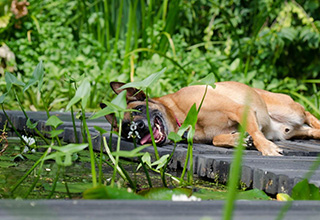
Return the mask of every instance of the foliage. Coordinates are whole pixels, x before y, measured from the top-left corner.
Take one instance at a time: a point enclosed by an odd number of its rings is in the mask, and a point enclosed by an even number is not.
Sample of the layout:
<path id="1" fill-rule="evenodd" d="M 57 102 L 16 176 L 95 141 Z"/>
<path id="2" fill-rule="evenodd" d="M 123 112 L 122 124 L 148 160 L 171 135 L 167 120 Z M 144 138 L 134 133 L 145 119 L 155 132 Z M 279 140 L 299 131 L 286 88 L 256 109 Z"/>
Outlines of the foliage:
<path id="1" fill-rule="evenodd" d="M 317 12 L 320 8 L 320 4 L 315 0 L 283 1 L 279 0 L 275 1 L 267 0 L 256 2 L 239 0 L 183 1 L 179 0 L 167 1 L 111 0 L 85 1 L 75 0 L 41 1 L 29 0 L 28 14 L 19 18 L 10 15 L 10 0 L 0 6 L 2 15 L 10 17 L 9 22 L 0 27 L 1 38 L 16 55 L 17 70 L 13 73 L 24 82 L 25 77 L 32 73 L 32 69 L 41 59 L 44 64 L 48 83 L 43 93 L 51 110 L 65 108 L 69 99 L 68 81 L 75 82 L 74 87 L 84 78 L 89 79 L 92 88 L 88 108 L 98 108 L 98 103 L 103 99 L 109 99 L 112 94 L 106 84 L 112 81 L 144 80 L 150 73 L 166 67 L 165 76 L 152 89 L 152 95 L 157 96 L 175 91 L 213 72 L 216 81 L 234 80 L 273 91 L 296 92 L 307 97 L 311 103 L 306 103 L 298 97 L 293 97 L 309 106 L 313 104 L 312 112 L 319 107 L 319 92 L 316 88 L 317 83 L 307 83 L 305 79 L 317 79 L 319 70 L 319 39 L 320 18 Z M 28 90 L 21 98 L 25 107 L 33 109 L 45 109 L 44 105 L 37 95 L 37 90 Z M 17 108 L 14 104 L 6 103 L 11 108 Z M 3 78 L 0 84 L 4 84 Z"/>

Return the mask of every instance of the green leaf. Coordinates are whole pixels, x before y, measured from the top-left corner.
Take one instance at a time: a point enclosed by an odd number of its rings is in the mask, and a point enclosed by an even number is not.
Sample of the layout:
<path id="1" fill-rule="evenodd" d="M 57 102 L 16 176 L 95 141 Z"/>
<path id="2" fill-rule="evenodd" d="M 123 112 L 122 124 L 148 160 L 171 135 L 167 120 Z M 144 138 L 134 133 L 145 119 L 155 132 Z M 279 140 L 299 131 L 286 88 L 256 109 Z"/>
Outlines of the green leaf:
<path id="1" fill-rule="evenodd" d="M 238 191 L 236 199 L 239 200 L 271 200 L 271 199 L 266 193 L 261 190 L 255 189 L 239 192 Z M 203 189 L 201 189 L 197 192 L 193 193 L 193 195 L 204 200 L 224 200 L 227 198 L 228 192 L 224 192 L 214 191 Z"/>
<path id="2" fill-rule="evenodd" d="M 0 96 L 0 104 L 3 104 L 6 97 L 7 93 L 4 93 L 4 94 Z"/>
<path id="3" fill-rule="evenodd" d="M 27 126 L 27 127 L 31 129 L 35 129 L 38 124 L 38 122 L 32 123 L 29 117 L 26 124 Z"/>
<path id="4" fill-rule="evenodd" d="M 68 166 L 72 165 L 72 156 L 73 154 L 83 150 L 84 149 L 89 145 L 87 144 L 69 144 L 61 147 L 57 146 L 40 146 L 46 148 L 52 147 L 51 148 L 57 151 L 48 155 L 43 159 L 45 160 L 54 159 L 58 165 L 64 166 Z"/>
<path id="5" fill-rule="evenodd" d="M 95 119 L 102 117 L 105 117 L 103 116 L 108 115 L 116 112 L 116 111 L 113 107 L 109 106 L 106 107 L 100 110 L 90 117 L 90 120 Z"/>
<path id="6" fill-rule="evenodd" d="M 120 110 L 125 110 L 127 108 L 127 104 L 126 97 L 127 91 L 125 90 L 123 91 L 116 96 L 111 102 L 114 106 L 117 106 L 117 109 Z"/>
<path id="7" fill-rule="evenodd" d="M 10 89 L 11 91 L 12 85 L 20 86 L 24 86 L 25 84 L 17 79 L 14 75 L 8 72 L 5 73 L 5 78 L 7 90 L 9 93 Z"/>
<path id="8" fill-rule="evenodd" d="M 104 129 L 98 126 L 94 126 L 94 127 L 98 132 L 102 134 L 103 134 L 108 132 Z"/>
<path id="9" fill-rule="evenodd" d="M 78 182 L 76 183 L 68 182 L 68 188 L 70 193 L 81 193 L 88 189 L 92 187 L 92 183 L 86 183 Z M 55 190 L 55 192 L 58 192 L 67 193 L 66 187 L 64 186 L 66 185 L 60 182 L 57 182 Z M 46 183 L 44 183 L 43 186 L 45 190 L 50 191 L 52 190 L 52 184 Z"/>
<path id="10" fill-rule="evenodd" d="M 232 72 L 238 69 L 240 64 L 240 60 L 241 59 L 237 58 L 230 64 L 230 71 L 232 71 Z"/>
<path id="11" fill-rule="evenodd" d="M 89 145 L 87 144 L 69 144 L 61 147 L 57 146 L 52 146 L 51 148 L 61 152 L 63 153 L 67 153 L 72 154 L 80 151 L 84 149 Z"/>
<path id="12" fill-rule="evenodd" d="M 176 143 L 182 141 L 182 137 L 176 133 L 174 132 L 170 132 L 168 136 L 168 139 L 171 140 Z"/>
<path id="13" fill-rule="evenodd" d="M 4 161 L 0 161 L 0 167 L 3 168 L 7 168 L 17 166 L 17 164 L 12 162 Z"/>
<path id="14" fill-rule="evenodd" d="M 57 137 L 59 135 L 65 131 L 62 129 L 58 129 L 60 130 L 53 130 L 49 132 L 47 133 L 49 133 L 51 138 Z"/>
<path id="15" fill-rule="evenodd" d="M 158 160 L 152 163 L 151 166 L 153 166 L 158 165 L 156 169 L 157 170 L 161 169 L 166 163 L 168 158 L 168 157 L 171 155 L 168 154 L 164 155 Z"/>
<path id="16" fill-rule="evenodd" d="M 175 195 L 185 195 L 188 197 L 190 197 L 192 193 L 192 190 L 188 188 L 177 188 L 171 189 L 163 187 L 159 187 L 161 188 L 152 188 L 145 190 L 140 191 L 139 194 L 140 195 L 147 199 L 154 200 L 172 200 L 172 196 Z"/>
<path id="17" fill-rule="evenodd" d="M 82 102 L 81 104 L 83 108 L 85 108 L 87 103 L 87 101 L 90 95 L 91 86 L 89 81 L 87 80 L 83 80 L 83 81 L 80 85 L 76 92 L 75 96 L 71 99 L 66 108 L 67 110 L 70 109 L 71 106 L 75 104 L 81 100 L 82 100 Z"/>
<path id="18" fill-rule="evenodd" d="M 145 152 L 141 158 L 142 163 L 144 163 L 148 165 L 150 168 L 151 166 L 151 157 L 149 153 L 147 152 Z M 136 171 L 137 169 L 137 171 L 141 168 L 142 164 L 140 163 L 137 168 Z"/>
<path id="19" fill-rule="evenodd" d="M 40 92 L 42 87 L 43 81 L 44 72 L 42 62 L 41 60 L 38 65 L 36 67 L 31 78 L 25 86 L 23 90 L 24 93 L 30 86 L 31 86 L 37 83 L 38 83 L 38 91 Z"/>
<path id="20" fill-rule="evenodd" d="M 318 187 L 313 184 L 310 184 L 307 179 L 304 179 L 298 183 L 293 187 L 292 192 L 292 196 L 291 194 L 292 199 L 297 200 L 320 200 L 320 191 Z"/>
<path id="21" fill-rule="evenodd" d="M 152 74 L 148 77 L 145 79 L 141 81 L 128 83 L 119 88 L 121 89 L 129 88 L 133 88 L 144 89 L 149 88 L 160 79 L 161 75 L 166 71 L 166 67 L 160 71 Z"/>
<path id="22" fill-rule="evenodd" d="M 187 135 L 188 141 L 188 142 L 192 141 L 195 131 L 195 127 L 197 120 L 198 116 L 198 112 L 196 106 L 196 104 L 193 104 L 188 113 L 185 120 L 179 129 L 177 133 L 179 135 L 182 137 L 185 132 L 188 131 L 188 137 Z"/>
<path id="23" fill-rule="evenodd" d="M 128 192 L 126 189 L 120 188 L 120 189 L 108 186 L 100 185 L 99 186 L 89 189 L 86 190 L 83 194 L 83 198 L 86 199 L 111 199 L 130 200 L 142 200 L 145 198 L 141 196 L 133 193 Z"/>
<path id="24" fill-rule="evenodd" d="M 151 145 L 149 144 L 147 145 L 140 146 L 130 151 L 121 151 L 113 152 L 112 155 L 114 156 L 118 156 L 128 158 L 136 157 L 144 155 L 144 153 L 139 152 L 149 146 Z"/>
<path id="25" fill-rule="evenodd" d="M 104 103 L 108 106 L 100 110 L 94 115 L 89 119 L 95 119 L 109 114 L 116 113 L 118 118 L 123 118 L 124 116 L 124 112 L 129 112 L 136 111 L 138 110 L 130 109 L 126 109 L 127 107 L 126 97 L 127 91 L 125 90 L 120 93 L 110 102 L 106 102 Z"/>
<path id="26" fill-rule="evenodd" d="M 59 125 L 63 124 L 63 120 L 62 122 L 57 116 L 53 115 L 52 116 L 51 115 L 47 121 L 46 121 L 45 125 L 55 127 L 53 128 L 57 128 Z"/>
<path id="27" fill-rule="evenodd" d="M 213 73 L 212 73 L 208 75 L 202 79 L 199 80 L 199 81 L 191 83 L 190 85 L 209 85 L 213 88 L 215 88 L 215 85 L 214 85 L 216 81 L 215 77 Z"/>

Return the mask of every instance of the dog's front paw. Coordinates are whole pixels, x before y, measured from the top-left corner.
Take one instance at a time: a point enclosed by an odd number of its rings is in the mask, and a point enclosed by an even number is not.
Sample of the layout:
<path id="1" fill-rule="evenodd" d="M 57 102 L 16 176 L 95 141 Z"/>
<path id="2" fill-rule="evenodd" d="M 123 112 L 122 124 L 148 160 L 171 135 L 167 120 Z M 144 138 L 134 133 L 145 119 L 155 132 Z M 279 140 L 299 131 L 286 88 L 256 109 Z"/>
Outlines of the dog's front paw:
<path id="1" fill-rule="evenodd" d="M 283 156 L 283 150 L 278 147 L 277 145 L 270 141 L 268 141 L 268 143 L 262 146 L 261 147 L 259 150 L 262 154 L 262 155 L 267 156 Z"/>

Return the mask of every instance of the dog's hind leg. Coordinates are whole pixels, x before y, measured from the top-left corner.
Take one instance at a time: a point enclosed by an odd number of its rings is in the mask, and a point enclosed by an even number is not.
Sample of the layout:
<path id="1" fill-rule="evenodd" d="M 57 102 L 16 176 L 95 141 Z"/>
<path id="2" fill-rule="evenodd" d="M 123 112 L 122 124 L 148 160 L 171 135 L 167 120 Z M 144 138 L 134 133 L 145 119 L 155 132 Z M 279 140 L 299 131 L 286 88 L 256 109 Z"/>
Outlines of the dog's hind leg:
<path id="1" fill-rule="evenodd" d="M 302 125 L 294 129 L 290 135 L 289 139 L 290 138 L 294 137 L 299 138 L 305 138 L 320 139 L 320 121 L 313 115 L 309 112 L 306 111 L 305 114 L 305 121 L 304 123 L 309 126 L 304 126 Z"/>
<path id="2" fill-rule="evenodd" d="M 246 130 L 252 138 L 254 146 L 264 155 L 273 156 L 281 156 L 282 151 L 277 145 L 270 141 L 266 139 L 266 138 L 260 129 L 257 118 L 255 112 L 251 109 L 250 108 L 247 114 L 247 119 Z M 229 114 L 230 119 L 238 121 L 241 125 L 241 118 L 245 110 L 244 107 L 240 107 L 233 113 L 235 114 Z"/>
<path id="3" fill-rule="evenodd" d="M 305 123 L 311 127 L 316 129 L 320 129 L 320 121 L 313 115 L 309 112 L 306 111 L 305 114 L 306 116 Z"/>

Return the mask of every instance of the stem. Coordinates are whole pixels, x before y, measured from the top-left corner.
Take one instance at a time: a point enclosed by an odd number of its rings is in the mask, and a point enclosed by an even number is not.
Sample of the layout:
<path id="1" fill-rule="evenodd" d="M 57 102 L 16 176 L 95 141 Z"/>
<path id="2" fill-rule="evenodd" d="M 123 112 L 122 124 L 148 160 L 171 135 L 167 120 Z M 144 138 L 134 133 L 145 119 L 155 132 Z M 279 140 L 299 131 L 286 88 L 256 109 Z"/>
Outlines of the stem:
<path id="1" fill-rule="evenodd" d="M 193 143 L 191 142 L 192 143 L 188 143 L 189 159 L 188 177 L 188 183 L 191 184 L 192 184 L 193 180 Z"/>
<path id="2" fill-rule="evenodd" d="M 183 180 L 185 175 L 189 159 L 190 155 L 189 146 L 189 142 L 188 144 L 188 148 L 186 157 L 185 162 L 181 176 L 181 180 Z"/>
<path id="3" fill-rule="evenodd" d="M 115 161 L 115 165 L 113 173 L 113 176 L 111 182 L 111 187 L 114 187 L 114 184 L 117 172 L 117 168 L 119 163 L 119 155 L 117 155 Z M 121 135 L 122 129 L 122 120 L 120 117 L 119 122 L 119 131 L 117 143 L 117 147 L 116 152 L 119 152 L 120 150 Z"/>
<path id="4" fill-rule="evenodd" d="M 50 199 L 54 193 L 55 191 L 57 182 L 59 178 L 60 170 L 61 166 L 59 165 L 58 164 L 58 168 L 56 176 L 54 180 L 50 194 L 48 195 L 47 199 Z"/>
<path id="5" fill-rule="evenodd" d="M 70 200 L 71 198 L 72 200 L 72 197 L 68 186 L 65 174 L 65 167 L 61 167 L 63 168 L 62 172 L 64 184 L 66 189 L 67 194 Z"/>
<path id="6" fill-rule="evenodd" d="M 43 95 L 44 94 L 40 93 L 42 101 L 43 101 L 43 103 L 47 116 L 48 119 L 50 116 L 48 106 L 44 98 L 43 99 Z"/>
<path id="7" fill-rule="evenodd" d="M 38 181 L 40 178 L 41 174 L 44 161 L 44 159 L 47 155 L 50 151 L 51 153 L 51 148 L 48 148 L 39 160 L 40 165 L 39 168 L 37 175 L 37 177 L 30 188 L 29 189 L 27 193 L 25 194 L 24 198 L 26 199 L 29 195 L 36 185 Z M 31 167 L 34 169 L 36 166 Z M 31 171 L 27 173 L 29 173 L 32 171 L 28 170 Z M 22 182 L 21 180 L 20 184 Z M 12 192 L 14 191 L 13 189 Z"/>
<path id="8" fill-rule="evenodd" d="M 30 148 L 29 144 L 24 140 L 13 124 L 11 120 L 4 109 L 4 105 L 2 103 L 2 109 L 10 125 L 13 129 L 16 134 L 24 144 Z"/>
<path id="9" fill-rule="evenodd" d="M 152 140 L 152 144 L 154 148 L 156 159 L 157 160 L 161 159 L 160 158 L 159 155 L 155 141 L 153 131 L 151 126 L 150 117 L 149 108 L 148 101 L 149 97 L 148 92 L 149 94 L 149 88 L 147 88 L 146 93 L 146 112 L 148 124 L 149 130 L 150 135 Z"/>
<path id="10" fill-rule="evenodd" d="M 106 163 L 113 168 L 116 168 L 118 170 L 119 174 L 123 179 L 123 180 L 127 180 L 131 186 L 134 186 L 135 186 L 133 182 L 128 174 L 125 169 L 122 168 L 120 164 L 119 163 L 117 168 L 115 165 L 113 165 L 109 162 L 105 160 Z M 103 140 L 106 152 L 108 155 L 113 164 L 115 164 L 115 160 L 111 153 L 111 152 L 107 144 L 105 136 L 104 138 L 103 136 Z M 132 187 L 134 188 L 136 187 Z"/>
<path id="11" fill-rule="evenodd" d="M 92 177 L 93 187 L 95 187 L 97 186 L 97 182 L 95 166 L 95 156 L 94 154 L 92 142 L 90 133 L 86 122 L 84 109 L 82 107 L 82 114 L 83 124 L 85 131 L 87 134 L 87 138 L 89 146 L 90 157 L 91 165 L 91 171 Z"/>
<path id="12" fill-rule="evenodd" d="M 146 175 L 147 180 L 150 188 L 152 188 L 152 184 L 150 176 L 148 171 L 145 165 L 145 163 L 143 163 L 142 158 L 140 155 L 138 158 L 140 163 L 141 163 L 143 169 Z M 133 137 L 134 148 L 137 148 L 136 141 L 135 137 L 134 139 Z"/>
<path id="13" fill-rule="evenodd" d="M 203 96 L 199 106 L 198 109 L 198 115 L 202 106 L 207 93 L 208 87 L 208 85 L 206 85 L 205 92 Z"/>
<path id="14" fill-rule="evenodd" d="M 74 132 L 75 138 L 76 143 L 79 143 L 79 140 L 77 131 L 76 127 L 74 114 L 73 107 L 72 105 L 71 108 L 71 116 L 73 128 Z M 69 96 L 71 93 L 71 80 L 69 83 Z M 71 99 L 71 97 L 69 97 L 69 102 Z"/>
<path id="15" fill-rule="evenodd" d="M 99 166 L 99 177 L 98 182 L 100 186 L 102 183 L 103 174 L 102 171 L 102 165 L 103 149 L 102 134 L 101 132 L 100 134 L 101 143 L 100 146 L 100 153 L 99 164 L 98 168 Z"/>
<path id="16" fill-rule="evenodd" d="M 19 106 L 21 109 L 26 119 L 29 120 L 29 118 L 25 111 L 23 106 L 22 105 L 18 96 L 15 89 L 13 87 L 13 91 L 16 98 L 18 102 Z M 36 133 L 40 136 L 40 138 L 44 140 L 47 145 L 49 145 L 50 144 L 48 140 L 41 134 L 39 130 L 35 127 L 34 129 Z"/>
<path id="17" fill-rule="evenodd" d="M 240 177 L 241 173 L 242 162 L 243 150 L 243 140 L 245 136 L 247 124 L 247 119 L 249 108 L 249 107 L 248 103 L 245 107 L 244 112 L 242 118 L 242 122 L 241 124 L 239 142 L 234 153 L 233 159 L 230 170 L 228 181 L 228 192 L 225 207 L 224 205 L 223 219 L 226 220 L 231 220 L 233 216 L 233 214 L 235 203 L 238 187 Z"/>
<path id="18" fill-rule="evenodd" d="M 154 148 L 156 159 L 157 160 L 159 160 L 160 159 L 159 155 L 155 141 L 155 140 L 153 132 L 151 125 L 150 118 L 149 107 L 148 102 L 149 96 L 148 96 L 150 88 L 147 88 L 146 91 L 146 113 L 147 117 L 148 125 L 149 130 L 152 142 L 152 144 Z M 161 169 L 160 167 L 160 172 L 162 181 L 164 186 L 166 187 L 166 183 L 163 170 L 163 166 Z"/>

